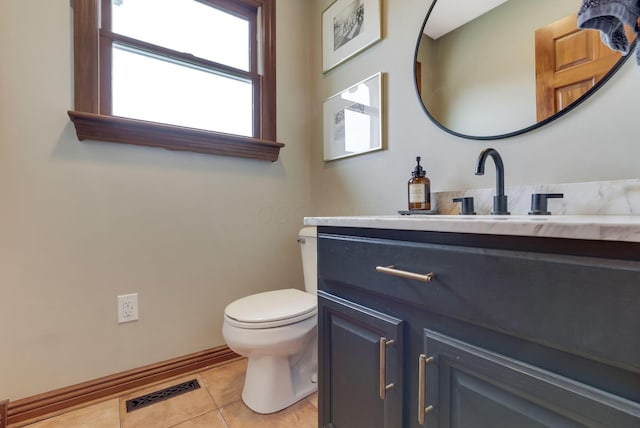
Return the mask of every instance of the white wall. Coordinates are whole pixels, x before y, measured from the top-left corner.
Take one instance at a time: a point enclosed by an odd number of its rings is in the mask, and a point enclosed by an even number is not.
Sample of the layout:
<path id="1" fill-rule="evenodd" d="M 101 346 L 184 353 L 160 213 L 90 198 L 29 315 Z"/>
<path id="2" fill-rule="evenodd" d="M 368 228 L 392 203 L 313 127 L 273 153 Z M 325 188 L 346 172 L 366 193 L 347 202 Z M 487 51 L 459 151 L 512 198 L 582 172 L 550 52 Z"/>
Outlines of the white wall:
<path id="1" fill-rule="evenodd" d="M 311 71 L 318 80 L 314 115 L 319 118 L 313 123 L 312 158 L 312 207 L 315 215 L 369 214 L 392 214 L 401 209 L 406 209 L 406 186 L 417 155 L 421 155 L 434 191 L 460 190 L 470 188 L 486 188 L 494 186 L 495 176 L 490 165 L 482 178 L 474 175 L 475 165 L 479 152 L 486 147 L 495 147 L 501 154 L 505 163 L 506 185 L 560 183 L 640 177 L 640 144 L 637 139 L 635 106 L 640 89 L 640 70 L 632 58 L 599 92 L 562 119 L 538 130 L 521 136 L 499 141 L 476 141 L 455 137 L 437 128 L 422 111 L 413 82 L 413 57 L 419 31 L 430 2 L 423 0 L 384 0 L 383 5 L 384 29 L 383 40 L 325 75 L 321 75 L 320 52 L 314 58 Z M 320 106 L 326 97 L 378 71 L 386 72 L 387 150 L 327 163 L 322 162 L 322 134 Z M 331 0 L 314 0 L 314 12 L 318 17 Z M 320 22 L 316 22 L 314 44 L 319 44 Z"/>
<path id="2" fill-rule="evenodd" d="M 3 333 L 0 348 L 0 398 L 16 399 L 224 344 L 221 332 L 223 309 L 232 300 L 251 293 L 288 286 L 303 287 L 296 235 L 309 206 L 308 93 L 308 48 L 304 35 L 307 29 L 308 3 L 297 0 L 277 1 L 278 140 L 287 145 L 275 163 L 97 142 L 79 142 L 65 112 L 73 107 L 71 10 L 69 0 L 3 0 L 0 24 L 0 324 Z M 139 292 L 140 321 L 119 326 L 116 321 L 116 295 Z"/>

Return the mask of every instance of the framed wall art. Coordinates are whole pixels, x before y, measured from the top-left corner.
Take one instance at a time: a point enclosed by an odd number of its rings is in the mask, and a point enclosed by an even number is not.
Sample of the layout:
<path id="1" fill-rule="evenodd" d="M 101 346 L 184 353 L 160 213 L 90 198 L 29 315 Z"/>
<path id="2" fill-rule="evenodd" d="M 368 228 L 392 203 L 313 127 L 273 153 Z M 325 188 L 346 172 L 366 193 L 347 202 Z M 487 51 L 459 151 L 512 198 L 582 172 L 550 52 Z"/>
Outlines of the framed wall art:
<path id="1" fill-rule="evenodd" d="M 322 41 L 323 63 L 323 74 L 345 61 L 381 39 L 381 13 L 380 0 L 337 0 L 322 13 Z"/>
<path id="2" fill-rule="evenodd" d="M 329 161 L 383 149 L 383 116 L 383 73 L 378 73 L 328 98 L 323 104 L 324 154 L 323 161 Z"/>

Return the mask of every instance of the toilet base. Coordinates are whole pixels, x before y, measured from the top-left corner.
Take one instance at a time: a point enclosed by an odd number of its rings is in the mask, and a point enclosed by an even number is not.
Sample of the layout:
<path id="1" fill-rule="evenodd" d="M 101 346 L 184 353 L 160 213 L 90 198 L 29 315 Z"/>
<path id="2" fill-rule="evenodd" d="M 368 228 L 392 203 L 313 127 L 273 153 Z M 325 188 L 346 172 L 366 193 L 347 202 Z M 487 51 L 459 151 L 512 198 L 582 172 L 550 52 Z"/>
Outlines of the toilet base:
<path id="1" fill-rule="evenodd" d="M 249 408 L 258 413 L 265 414 L 274 413 L 291 405 L 313 393 L 318 389 L 315 381 L 317 376 L 317 346 L 308 346 L 304 354 L 291 357 L 259 355 L 249 356 L 242 398 L 244 402 Z M 297 362 L 290 361 L 296 357 Z"/>

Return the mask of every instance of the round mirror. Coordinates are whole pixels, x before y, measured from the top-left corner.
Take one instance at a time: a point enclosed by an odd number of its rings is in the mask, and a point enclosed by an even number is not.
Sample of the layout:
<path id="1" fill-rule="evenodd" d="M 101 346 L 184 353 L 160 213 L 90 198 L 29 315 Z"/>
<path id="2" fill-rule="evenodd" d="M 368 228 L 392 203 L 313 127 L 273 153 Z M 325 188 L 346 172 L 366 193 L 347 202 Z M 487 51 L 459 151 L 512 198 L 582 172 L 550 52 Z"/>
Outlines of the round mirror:
<path id="1" fill-rule="evenodd" d="M 623 56 L 602 44 L 598 30 L 577 30 L 576 23 L 580 0 L 433 0 L 422 27 L 415 54 L 415 76 L 418 93 L 427 114 L 442 129 L 457 136 L 473 139 L 499 139 L 521 134 L 546 124 L 567 113 L 603 85 L 631 55 Z"/>

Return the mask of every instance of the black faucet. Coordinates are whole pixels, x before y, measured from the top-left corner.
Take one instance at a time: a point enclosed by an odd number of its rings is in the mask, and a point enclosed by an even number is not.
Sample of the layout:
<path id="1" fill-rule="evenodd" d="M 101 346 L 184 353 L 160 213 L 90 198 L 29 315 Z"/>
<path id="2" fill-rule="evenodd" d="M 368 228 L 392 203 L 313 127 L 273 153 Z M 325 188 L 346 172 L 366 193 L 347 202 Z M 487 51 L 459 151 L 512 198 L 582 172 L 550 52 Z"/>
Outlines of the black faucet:
<path id="1" fill-rule="evenodd" d="M 504 166 L 501 157 L 497 151 L 491 147 L 482 151 L 478 159 L 475 174 L 478 175 L 484 175 L 484 168 L 487 157 L 490 156 L 494 161 L 496 169 L 496 194 L 493 199 L 493 210 L 491 214 L 498 215 L 509 215 L 507 197 L 504 193 Z"/>

